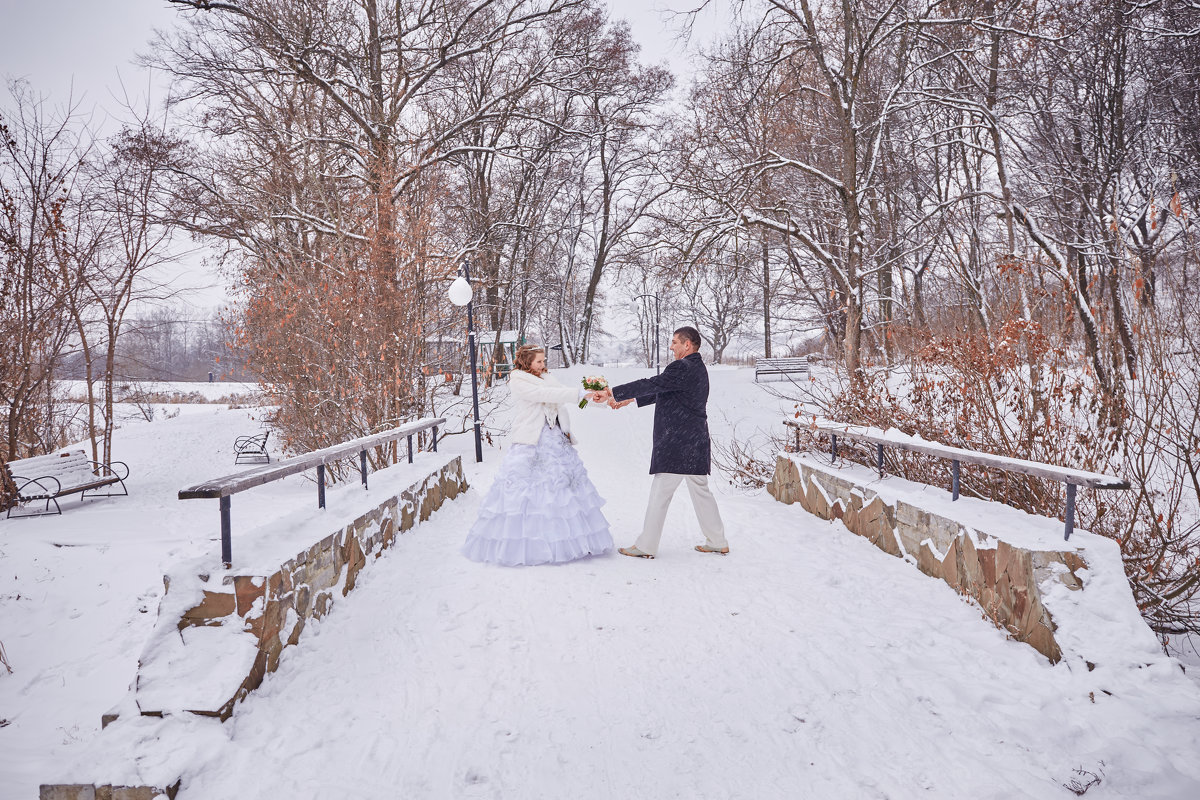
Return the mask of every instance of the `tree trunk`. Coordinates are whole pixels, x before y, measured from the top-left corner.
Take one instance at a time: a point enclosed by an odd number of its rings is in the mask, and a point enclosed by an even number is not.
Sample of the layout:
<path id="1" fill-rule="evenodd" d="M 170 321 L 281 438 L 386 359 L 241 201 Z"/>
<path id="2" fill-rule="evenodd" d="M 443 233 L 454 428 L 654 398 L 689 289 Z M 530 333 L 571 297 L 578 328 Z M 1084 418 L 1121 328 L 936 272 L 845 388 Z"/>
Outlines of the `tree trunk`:
<path id="1" fill-rule="evenodd" d="M 84 358 L 86 391 L 87 395 L 88 433 L 91 449 L 91 457 L 93 461 L 100 461 L 96 433 L 96 400 L 94 388 L 94 360 L 91 346 L 88 341 L 82 320 L 76 315 L 77 327 Z"/>
<path id="2" fill-rule="evenodd" d="M 925 312 L 923 286 L 923 269 L 919 269 L 913 272 L 912 302 L 914 317 L 917 325 L 922 332 L 927 332 L 929 327 Z"/>
<path id="3" fill-rule="evenodd" d="M 762 303 L 763 313 L 764 357 L 772 358 L 771 287 L 771 279 L 768 237 L 768 231 L 762 230 L 761 248 L 763 291 Z"/>
<path id="4" fill-rule="evenodd" d="M 115 353 L 117 344 L 116 327 L 110 319 L 107 330 L 108 336 L 105 359 L 104 418 L 104 426 L 102 440 L 102 455 L 101 462 L 107 464 L 112 462 L 112 439 L 115 426 L 114 411 Z"/>
<path id="5" fill-rule="evenodd" d="M 849 293 L 846 311 L 843 344 L 844 364 L 854 389 L 861 390 L 864 380 L 861 368 L 861 343 L 863 314 L 857 296 L 853 293 Z"/>
<path id="6" fill-rule="evenodd" d="M 590 354 L 591 334 L 597 289 L 605 268 L 609 245 L 609 232 L 612 215 L 612 187 L 607 148 L 607 135 L 602 133 L 599 144 L 599 154 L 602 183 L 600 204 L 601 228 L 591 271 L 586 288 L 580 331 L 579 345 L 581 361 L 587 362 Z M 597 107 L 595 111 L 599 116 L 602 111 Z"/>

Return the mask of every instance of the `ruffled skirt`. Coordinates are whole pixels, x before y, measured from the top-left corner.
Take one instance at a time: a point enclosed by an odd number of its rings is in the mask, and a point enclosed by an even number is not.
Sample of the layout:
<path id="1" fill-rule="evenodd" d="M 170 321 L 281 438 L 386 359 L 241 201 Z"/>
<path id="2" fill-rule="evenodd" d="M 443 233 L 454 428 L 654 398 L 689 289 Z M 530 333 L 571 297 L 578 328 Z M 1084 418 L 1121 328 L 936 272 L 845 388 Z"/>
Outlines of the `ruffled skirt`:
<path id="1" fill-rule="evenodd" d="M 610 552 L 614 546 L 607 521 L 600 509 L 605 504 L 589 478 L 581 458 L 559 427 L 545 426 L 536 445 L 515 444 L 510 447 L 495 481 L 488 492 L 462 549 L 463 555 L 472 560 L 513 566 L 568 562 L 582 557 Z"/>

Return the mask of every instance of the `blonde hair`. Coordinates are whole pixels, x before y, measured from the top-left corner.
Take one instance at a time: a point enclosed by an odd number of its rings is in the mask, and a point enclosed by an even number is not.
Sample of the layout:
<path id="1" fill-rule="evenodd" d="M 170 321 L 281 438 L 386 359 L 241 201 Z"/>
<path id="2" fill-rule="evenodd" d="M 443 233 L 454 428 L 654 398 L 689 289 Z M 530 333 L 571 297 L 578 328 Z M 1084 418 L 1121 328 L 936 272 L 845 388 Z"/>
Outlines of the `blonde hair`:
<path id="1" fill-rule="evenodd" d="M 546 352 L 543 348 L 533 345 L 526 345 L 519 347 L 514 356 L 514 366 L 515 368 L 532 374 L 532 364 L 537 354 Z"/>

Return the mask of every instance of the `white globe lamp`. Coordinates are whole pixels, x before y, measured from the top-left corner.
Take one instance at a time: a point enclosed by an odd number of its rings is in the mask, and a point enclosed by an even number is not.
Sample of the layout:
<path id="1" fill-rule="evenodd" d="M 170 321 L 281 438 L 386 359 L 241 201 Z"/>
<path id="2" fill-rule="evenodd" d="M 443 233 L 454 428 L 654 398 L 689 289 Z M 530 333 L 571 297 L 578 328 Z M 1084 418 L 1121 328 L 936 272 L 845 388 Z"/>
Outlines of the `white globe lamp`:
<path id="1" fill-rule="evenodd" d="M 471 302 L 473 294 L 473 290 L 471 284 L 462 276 L 457 276 L 448 289 L 448 295 L 451 302 L 457 306 L 465 306 Z"/>

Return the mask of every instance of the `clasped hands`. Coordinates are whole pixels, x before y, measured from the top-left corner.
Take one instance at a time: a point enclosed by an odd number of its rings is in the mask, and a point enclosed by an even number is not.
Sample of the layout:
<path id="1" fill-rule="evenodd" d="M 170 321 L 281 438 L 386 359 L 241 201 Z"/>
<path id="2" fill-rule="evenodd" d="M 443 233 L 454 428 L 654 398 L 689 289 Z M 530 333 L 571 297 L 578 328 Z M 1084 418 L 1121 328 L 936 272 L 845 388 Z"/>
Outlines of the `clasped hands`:
<path id="1" fill-rule="evenodd" d="M 589 399 L 594 403 L 600 404 L 601 403 L 607 404 L 611 409 L 619 409 L 635 401 L 632 397 L 624 401 L 615 401 L 611 389 L 607 389 L 593 392 L 589 395 Z"/>

